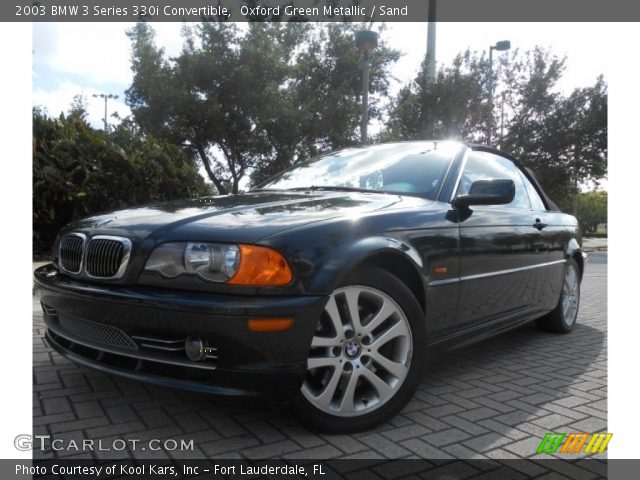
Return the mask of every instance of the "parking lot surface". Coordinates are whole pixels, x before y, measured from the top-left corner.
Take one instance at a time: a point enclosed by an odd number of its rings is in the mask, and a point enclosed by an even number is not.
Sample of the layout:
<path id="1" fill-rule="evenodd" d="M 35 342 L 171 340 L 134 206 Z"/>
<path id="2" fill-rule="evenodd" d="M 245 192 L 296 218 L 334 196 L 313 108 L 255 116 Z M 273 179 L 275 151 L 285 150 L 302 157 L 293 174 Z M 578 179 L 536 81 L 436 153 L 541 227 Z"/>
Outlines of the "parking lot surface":
<path id="1" fill-rule="evenodd" d="M 101 440 L 103 447 L 113 445 L 113 439 L 136 439 L 140 441 L 136 449 L 91 451 L 72 449 L 33 451 L 36 458 L 72 457 L 77 458 L 239 458 L 255 459 L 404 458 L 537 458 L 536 449 L 546 432 L 594 432 L 607 430 L 607 253 L 598 252 L 591 255 L 582 285 L 582 301 L 577 326 L 570 335 L 561 335 L 542 332 L 529 325 L 471 346 L 440 355 L 428 364 L 416 396 L 397 417 L 373 430 L 352 435 L 327 435 L 308 430 L 284 409 L 259 400 L 251 401 L 212 397 L 201 394 L 167 389 L 114 377 L 76 365 L 52 351 L 43 339 L 44 326 L 36 291 L 33 304 L 33 414 L 34 434 L 50 435 L 65 446 L 84 439 Z M 139 449 L 151 439 L 166 440 L 193 440 L 193 450 Z"/>

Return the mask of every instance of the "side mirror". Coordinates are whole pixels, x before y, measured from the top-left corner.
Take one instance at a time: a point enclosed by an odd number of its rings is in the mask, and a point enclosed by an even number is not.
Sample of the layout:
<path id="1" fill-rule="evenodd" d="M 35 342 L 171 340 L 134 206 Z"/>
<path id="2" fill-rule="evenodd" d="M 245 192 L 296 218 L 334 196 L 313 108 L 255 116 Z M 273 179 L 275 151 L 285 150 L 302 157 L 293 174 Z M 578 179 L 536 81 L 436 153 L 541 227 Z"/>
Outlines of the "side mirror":
<path id="1" fill-rule="evenodd" d="M 495 179 L 493 180 L 481 180 L 473 182 L 468 194 L 459 195 L 454 198 L 452 204 L 459 207 L 467 207 L 473 205 L 502 205 L 511 203 L 515 195 L 515 185 L 512 179 Z"/>

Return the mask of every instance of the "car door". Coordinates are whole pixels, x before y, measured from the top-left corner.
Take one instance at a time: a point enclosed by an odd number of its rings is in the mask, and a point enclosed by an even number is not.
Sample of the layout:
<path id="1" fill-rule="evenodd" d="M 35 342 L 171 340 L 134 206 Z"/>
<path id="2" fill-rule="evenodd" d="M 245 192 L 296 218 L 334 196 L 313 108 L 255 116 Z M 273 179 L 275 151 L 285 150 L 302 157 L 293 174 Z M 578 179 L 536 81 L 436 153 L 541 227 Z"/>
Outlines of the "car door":
<path id="1" fill-rule="evenodd" d="M 516 165 L 509 159 L 492 153 L 481 151 L 470 151 L 462 170 L 457 190 L 458 195 L 467 193 L 475 180 L 512 179 L 515 185 L 515 197 L 508 205 L 474 206 L 458 209 L 460 238 L 459 262 L 460 296 L 456 327 L 462 329 L 480 324 L 517 317 L 533 310 L 543 295 L 545 269 L 539 267 L 546 262 L 548 253 L 540 230 L 534 227 L 536 220 L 523 179 Z"/>
<path id="2" fill-rule="evenodd" d="M 560 296 L 564 277 L 565 262 L 565 246 L 572 237 L 571 231 L 562 224 L 563 214 L 557 211 L 549 211 L 535 187 L 525 174 L 521 172 L 522 177 L 529 196 L 536 219 L 536 228 L 540 230 L 543 242 L 547 251 L 547 256 L 545 270 L 545 279 L 542 297 L 538 304 L 541 312 L 547 311 L 555 307 Z"/>

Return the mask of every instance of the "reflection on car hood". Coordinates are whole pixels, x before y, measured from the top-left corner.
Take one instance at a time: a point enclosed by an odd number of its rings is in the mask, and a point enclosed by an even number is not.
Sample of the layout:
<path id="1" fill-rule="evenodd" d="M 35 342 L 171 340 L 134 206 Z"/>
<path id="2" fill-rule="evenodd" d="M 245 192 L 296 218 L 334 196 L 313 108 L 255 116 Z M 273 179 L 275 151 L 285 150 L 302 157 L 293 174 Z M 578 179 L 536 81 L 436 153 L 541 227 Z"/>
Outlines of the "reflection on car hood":
<path id="1" fill-rule="evenodd" d="M 178 240 L 253 242 L 270 235 L 306 224 L 344 216 L 354 218 L 370 212 L 388 209 L 425 205 L 433 202 L 413 197 L 373 193 L 319 191 L 309 192 L 254 192 L 245 194 L 203 198 L 198 200 L 171 202 L 123 210 L 87 218 L 72 226 L 73 229 L 89 230 L 94 234 L 105 234 L 124 235 L 141 239 L 152 238 L 157 241 Z"/>

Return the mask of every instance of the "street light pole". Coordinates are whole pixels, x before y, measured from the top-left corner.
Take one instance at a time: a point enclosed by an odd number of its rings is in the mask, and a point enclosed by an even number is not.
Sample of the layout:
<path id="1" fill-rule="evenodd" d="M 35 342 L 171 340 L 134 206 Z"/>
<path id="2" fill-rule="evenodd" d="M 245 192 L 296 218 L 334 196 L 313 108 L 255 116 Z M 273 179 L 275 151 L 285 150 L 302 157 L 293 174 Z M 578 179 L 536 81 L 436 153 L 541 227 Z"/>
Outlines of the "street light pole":
<path id="1" fill-rule="evenodd" d="M 368 136 L 367 132 L 368 124 L 368 100 L 370 60 L 368 52 L 364 52 L 362 59 L 363 64 L 362 67 L 362 106 L 360 132 L 361 130 L 361 144 L 368 144 Z"/>
<path id="2" fill-rule="evenodd" d="M 493 52 L 494 46 L 490 46 L 489 57 L 489 76 L 488 80 L 489 98 L 489 116 L 487 124 L 487 145 L 491 145 L 491 138 L 493 123 L 493 107 L 494 109 L 493 100 L 493 67 L 492 69 L 493 61 Z"/>
<path id="3" fill-rule="evenodd" d="M 505 98 L 506 94 L 503 90 L 502 95 L 501 114 L 500 135 L 499 142 L 499 146 L 502 147 L 503 138 L 504 134 L 504 110 Z"/>
<path id="4" fill-rule="evenodd" d="M 108 133 L 107 111 L 107 105 L 108 99 L 116 99 L 120 97 L 117 95 L 110 94 L 106 94 L 100 93 L 102 94 L 93 94 L 93 97 L 98 98 L 103 98 L 104 100 L 104 131 Z"/>
<path id="5" fill-rule="evenodd" d="M 493 126 L 494 92 L 493 65 L 493 50 L 500 51 L 504 51 L 510 49 L 510 41 L 506 40 L 497 42 L 495 45 L 490 46 L 489 55 L 489 66 L 488 68 L 489 72 L 488 79 L 489 101 L 489 116 L 487 124 L 487 145 L 491 145 L 491 138 Z"/>
<path id="6" fill-rule="evenodd" d="M 429 0 L 428 13 L 427 40 L 426 63 L 426 78 L 428 84 L 435 80 L 436 64 L 436 0 Z"/>
<path id="7" fill-rule="evenodd" d="M 363 145 L 368 143 L 368 137 L 367 133 L 368 123 L 368 99 L 369 81 L 370 59 L 370 53 L 377 45 L 379 35 L 375 32 L 366 30 L 357 32 L 355 40 L 357 46 L 362 53 L 362 108 L 360 126 L 360 130 L 361 142 Z"/>

